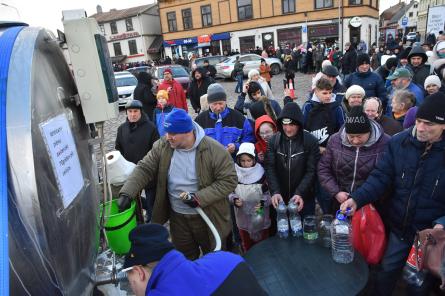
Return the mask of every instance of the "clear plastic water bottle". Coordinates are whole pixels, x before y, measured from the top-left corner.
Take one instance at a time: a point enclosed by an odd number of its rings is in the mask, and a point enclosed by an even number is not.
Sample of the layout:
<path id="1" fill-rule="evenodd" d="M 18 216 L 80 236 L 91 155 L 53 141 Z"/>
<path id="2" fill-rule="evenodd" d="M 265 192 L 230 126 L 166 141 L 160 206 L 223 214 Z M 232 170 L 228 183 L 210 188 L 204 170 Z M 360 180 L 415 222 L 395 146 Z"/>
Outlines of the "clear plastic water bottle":
<path id="1" fill-rule="evenodd" d="M 283 201 L 280 201 L 278 206 L 277 209 L 277 224 L 278 236 L 281 238 L 288 238 L 289 226 L 287 214 L 287 208 Z"/>
<path id="2" fill-rule="evenodd" d="M 416 242 L 415 242 L 412 247 L 406 262 L 406 264 L 403 270 L 403 277 L 405 281 L 409 284 L 419 287 L 422 285 L 425 277 L 425 272 L 423 271 L 419 271 L 417 266 L 420 264 L 422 257 L 422 253 L 420 247 L 417 251 L 417 256 L 416 253 Z"/>
<path id="3" fill-rule="evenodd" d="M 297 237 L 301 237 L 303 234 L 301 218 L 299 214 L 298 213 L 297 205 L 295 203 L 291 202 L 290 202 L 288 206 L 289 216 L 290 227 L 292 235 L 292 236 Z"/>
<path id="4" fill-rule="evenodd" d="M 348 264 L 352 262 L 354 257 L 354 250 L 352 244 L 352 228 L 350 223 L 346 214 L 342 214 L 340 210 L 336 214 L 336 218 L 332 224 L 331 231 L 332 245 L 331 243 L 332 251 L 332 256 L 334 261 L 338 263 Z"/>

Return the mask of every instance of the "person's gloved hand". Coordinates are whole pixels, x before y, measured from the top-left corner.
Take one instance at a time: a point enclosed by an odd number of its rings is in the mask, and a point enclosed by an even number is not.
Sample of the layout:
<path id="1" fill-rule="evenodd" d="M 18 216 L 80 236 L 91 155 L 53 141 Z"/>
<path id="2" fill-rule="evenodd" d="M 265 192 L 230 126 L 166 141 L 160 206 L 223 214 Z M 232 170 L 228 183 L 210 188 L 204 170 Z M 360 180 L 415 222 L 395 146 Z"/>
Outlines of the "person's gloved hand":
<path id="1" fill-rule="evenodd" d="M 129 208 L 130 208 L 131 202 L 131 197 L 125 193 L 120 193 L 117 202 L 118 207 L 120 212 L 124 211 Z"/>
<path id="2" fill-rule="evenodd" d="M 195 193 L 184 192 L 180 194 L 180 197 L 183 202 L 189 206 L 193 208 L 195 208 L 199 206 L 199 202 L 197 197 Z"/>

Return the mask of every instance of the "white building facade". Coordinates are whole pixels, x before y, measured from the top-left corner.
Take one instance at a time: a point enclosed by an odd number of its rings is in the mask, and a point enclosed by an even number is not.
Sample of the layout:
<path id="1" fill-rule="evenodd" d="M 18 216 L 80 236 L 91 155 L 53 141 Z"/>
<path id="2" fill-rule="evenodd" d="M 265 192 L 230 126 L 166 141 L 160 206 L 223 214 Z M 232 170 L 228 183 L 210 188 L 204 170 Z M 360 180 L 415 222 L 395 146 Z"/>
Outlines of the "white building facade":
<path id="1" fill-rule="evenodd" d="M 98 12 L 93 16 L 98 22 L 100 28 L 107 40 L 109 52 L 113 62 L 119 62 L 128 63 L 145 61 L 155 59 L 160 57 L 160 47 L 162 44 L 162 38 L 158 8 L 157 4 L 152 4 L 121 10 L 117 10 L 113 9 L 108 12 L 103 12 L 100 6 L 97 7 Z"/>

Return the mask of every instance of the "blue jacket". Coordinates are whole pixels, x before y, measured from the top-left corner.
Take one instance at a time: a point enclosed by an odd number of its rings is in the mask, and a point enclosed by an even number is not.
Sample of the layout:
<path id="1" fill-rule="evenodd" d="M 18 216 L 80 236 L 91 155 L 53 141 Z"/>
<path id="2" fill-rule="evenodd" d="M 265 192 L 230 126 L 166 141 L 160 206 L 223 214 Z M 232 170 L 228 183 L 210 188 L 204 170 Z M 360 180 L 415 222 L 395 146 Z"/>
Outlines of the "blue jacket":
<path id="1" fill-rule="evenodd" d="M 265 295 L 264 291 L 259 285 L 243 258 L 237 255 L 224 251 L 210 253 L 197 260 L 193 261 L 186 259 L 183 254 L 174 249 L 163 256 L 154 269 L 146 288 L 146 295 L 162 296 L 186 296 L 191 295 L 195 296 L 208 295 L 238 295 L 248 296 L 251 295 Z"/>
<path id="2" fill-rule="evenodd" d="M 385 107 L 387 104 L 387 94 L 384 81 L 382 79 L 379 75 L 370 70 L 364 73 L 356 72 L 352 73 L 344 82 L 344 87 L 348 88 L 352 85 L 358 85 L 362 87 L 365 91 L 365 97 L 378 97 L 382 102 Z"/>
<path id="3" fill-rule="evenodd" d="M 161 137 L 165 135 L 164 125 L 165 117 L 173 110 L 173 106 L 171 105 L 167 105 L 162 109 L 158 107 L 155 108 L 153 114 L 153 121 L 155 124 L 157 128 L 158 132 L 160 136 Z"/>
<path id="4" fill-rule="evenodd" d="M 416 83 L 411 82 L 406 89 L 408 91 L 412 92 L 415 96 L 416 100 L 416 104 L 414 105 L 418 106 L 423 102 L 424 98 L 424 91 L 415 84 Z M 391 118 L 392 114 L 392 108 L 391 104 L 388 104 L 387 107 L 386 111 L 386 115 L 390 116 Z M 391 85 L 388 90 L 389 96 L 391 99 L 392 101 L 393 92 L 394 94 L 394 90 Z"/>
<path id="5" fill-rule="evenodd" d="M 206 135 L 216 140 L 225 147 L 231 143 L 235 144 L 237 152 L 241 143 L 248 142 L 255 143 L 255 140 L 252 127 L 249 121 L 238 111 L 226 107 L 226 109 L 220 114 L 220 118 L 210 110 L 207 110 L 199 114 L 195 120 L 205 131 Z"/>
<path id="6" fill-rule="evenodd" d="M 336 133 L 343 125 L 345 120 L 343 110 L 340 104 L 336 100 L 336 95 L 332 94 L 330 103 L 325 104 L 321 103 L 319 99 L 314 93 L 310 101 L 306 101 L 302 108 L 304 124 L 303 122 L 304 129 L 310 132 L 317 139 L 320 146 L 326 147 L 329 137 Z"/>
<path id="7" fill-rule="evenodd" d="M 400 237 L 410 240 L 414 239 L 415 231 L 433 227 L 434 222 L 445 225 L 445 137 L 439 142 L 434 143 L 429 151 L 425 152 L 426 144 L 417 140 L 415 133 L 415 126 L 395 135 L 390 140 L 383 156 L 377 164 L 375 168 L 362 186 L 350 194 L 357 203 L 358 208 L 375 201 L 386 192 L 393 192 L 389 201 L 389 217 L 391 231 Z"/>

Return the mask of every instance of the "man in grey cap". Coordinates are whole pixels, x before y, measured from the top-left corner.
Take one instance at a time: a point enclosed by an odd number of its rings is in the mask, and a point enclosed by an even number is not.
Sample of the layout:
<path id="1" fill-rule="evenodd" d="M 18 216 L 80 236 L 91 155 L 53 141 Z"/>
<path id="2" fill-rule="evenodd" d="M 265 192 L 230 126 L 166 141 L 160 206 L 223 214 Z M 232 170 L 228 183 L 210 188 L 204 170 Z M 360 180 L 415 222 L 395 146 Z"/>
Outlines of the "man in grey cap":
<path id="1" fill-rule="evenodd" d="M 248 142 L 254 143 L 253 129 L 249 121 L 239 112 L 228 107 L 226 102 L 227 96 L 223 87 L 219 83 L 215 83 L 210 85 L 207 92 L 207 98 L 209 106 L 209 110 L 203 112 L 197 116 L 195 120 L 205 131 L 206 135 L 214 139 L 224 146 L 229 153 L 233 156 L 236 154 L 241 143 Z"/>
<path id="2" fill-rule="evenodd" d="M 416 105 L 418 106 L 423 102 L 424 96 L 423 90 L 419 88 L 416 84 L 412 82 L 412 75 L 411 71 L 405 68 L 397 68 L 387 79 L 391 81 L 391 86 L 388 90 L 389 94 L 389 102 L 391 102 L 393 95 L 396 90 L 406 90 L 411 92 L 415 95 L 416 99 Z M 387 104 L 386 113 L 389 117 L 392 113 L 392 109 L 391 104 Z"/>

